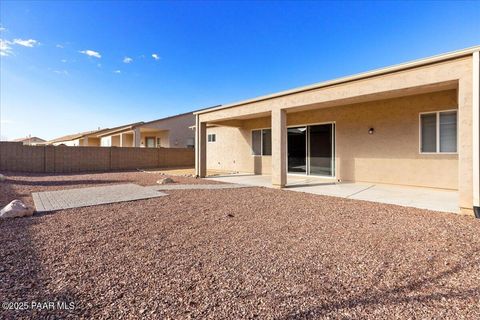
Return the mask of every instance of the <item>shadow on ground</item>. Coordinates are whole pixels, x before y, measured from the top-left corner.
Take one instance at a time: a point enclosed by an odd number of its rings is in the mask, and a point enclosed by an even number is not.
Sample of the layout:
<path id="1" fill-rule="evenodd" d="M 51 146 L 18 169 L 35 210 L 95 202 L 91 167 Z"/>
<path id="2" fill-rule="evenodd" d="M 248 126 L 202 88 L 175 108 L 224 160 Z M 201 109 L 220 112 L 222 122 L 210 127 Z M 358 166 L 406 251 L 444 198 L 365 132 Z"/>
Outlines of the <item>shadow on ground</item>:
<path id="1" fill-rule="evenodd" d="M 81 300 L 72 288 L 65 288 L 60 291 L 50 291 L 48 285 L 58 275 L 52 270 L 45 270 L 42 263 L 41 252 L 41 244 L 35 240 L 35 226 L 38 222 L 38 217 L 32 217 L 0 220 L 0 295 L 3 308 L 0 312 L 0 319 L 63 318 L 76 317 L 81 314 L 82 306 L 77 303 Z M 19 198 L 8 183 L 2 183 L 1 191 Z M 53 303 L 54 309 L 50 307 L 43 309 L 32 309 L 32 301 L 37 304 L 44 303 Z M 74 306 L 74 310 L 59 310 L 61 303 L 65 308 Z M 7 303 L 7 309 L 5 309 L 4 303 Z"/>

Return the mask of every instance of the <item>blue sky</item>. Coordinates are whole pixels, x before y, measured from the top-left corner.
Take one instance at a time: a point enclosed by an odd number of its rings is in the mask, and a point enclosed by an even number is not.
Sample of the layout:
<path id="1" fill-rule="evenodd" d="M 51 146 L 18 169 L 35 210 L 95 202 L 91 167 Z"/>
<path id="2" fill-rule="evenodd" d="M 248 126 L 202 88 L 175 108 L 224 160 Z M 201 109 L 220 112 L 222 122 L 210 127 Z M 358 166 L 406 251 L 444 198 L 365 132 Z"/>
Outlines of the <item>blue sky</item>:
<path id="1" fill-rule="evenodd" d="M 480 44 L 480 2 L 225 2 L 128 2 L 54 1 L 50 2 L 2 1 L 0 9 L 1 37 L 0 94 L 1 110 L 0 137 L 11 139 L 31 135 L 49 139 L 62 135 L 140 121 L 146 121 L 205 107 L 231 102 L 416 59 Z"/>

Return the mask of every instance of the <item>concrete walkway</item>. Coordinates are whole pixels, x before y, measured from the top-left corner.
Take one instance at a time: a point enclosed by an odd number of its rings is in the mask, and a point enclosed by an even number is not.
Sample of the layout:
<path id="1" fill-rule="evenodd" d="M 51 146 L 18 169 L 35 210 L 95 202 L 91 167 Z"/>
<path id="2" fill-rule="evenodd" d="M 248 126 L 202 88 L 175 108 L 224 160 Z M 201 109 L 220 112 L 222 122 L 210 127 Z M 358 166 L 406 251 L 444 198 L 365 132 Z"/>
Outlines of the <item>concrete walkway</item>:
<path id="1" fill-rule="evenodd" d="M 227 184 L 170 184 L 150 186 L 148 188 L 155 190 L 195 190 L 209 190 L 228 189 L 241 188 L 252 187 L 252 185 L 240 184 L 229 183 Z"/>
<path id="2" fill-rule="evenodd" d="M 335 180 L 315 177 L 305 177 L 288 175 L 286 191 L 287 190 L 323 195 L 370 201 L 432 210 L 446 212 L 458 213 L 458 191 L 428 188 L 410 187 L 382 184 L 337 182 Z M 234 175 L 221 176 L 206 178 L 210 180 L 264 187 L 272 187 L 271 182 L 271 177 L 266 175 L 240 174 Z"/>
<path id="3" fill-rule="evenodd" d="M 37 212 L 46 212 L 64 209 L 90 206 L 143 199 L 165 196 L 166 194 L 152 189 L 134 184 L 120 184 L 116 185 L 93 187 L 41 192 L 32 193 L 32 195 Z"/>

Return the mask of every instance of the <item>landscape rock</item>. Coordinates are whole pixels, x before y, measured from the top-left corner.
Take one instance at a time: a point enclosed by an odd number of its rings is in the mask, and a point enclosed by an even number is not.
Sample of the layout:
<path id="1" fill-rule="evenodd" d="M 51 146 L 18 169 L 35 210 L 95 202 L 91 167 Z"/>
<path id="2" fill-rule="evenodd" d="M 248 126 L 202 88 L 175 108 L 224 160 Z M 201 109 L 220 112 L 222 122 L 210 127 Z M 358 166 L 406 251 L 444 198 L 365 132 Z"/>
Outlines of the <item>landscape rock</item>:
<path id="1" fill-rule="evenodd" d="M 174 181 L 174 180 L 168 177 L 167 178 L 163 178 L 157 181 L 157 184 L 163 185 L 164 184 L 173 183 Z"/>
<path id="2" fill-rule="evenodd" d="M 19 217 L 32 216 L 34 211 L 33 208 L 29 207 L 19 200 L 14 200 L 11 202 L 0 211 L 0 218 L 10 218 Z"/>

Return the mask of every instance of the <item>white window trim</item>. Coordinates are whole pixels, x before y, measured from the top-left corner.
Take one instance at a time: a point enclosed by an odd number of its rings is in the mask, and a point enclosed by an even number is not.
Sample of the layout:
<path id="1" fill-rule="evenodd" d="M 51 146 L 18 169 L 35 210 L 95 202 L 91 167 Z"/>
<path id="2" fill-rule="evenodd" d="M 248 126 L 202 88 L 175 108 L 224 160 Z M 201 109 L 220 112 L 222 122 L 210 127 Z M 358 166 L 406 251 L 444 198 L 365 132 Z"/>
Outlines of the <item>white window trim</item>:
<path id="1" fill-rule="evenodd" d="M 267 157 L 271 157 L 271 155 L 263 155 L 263 130 L 271 130 L 271 127 L 266 127 L 262 128 L 258 128 L 252 129 L 250 130 L 251 148 L 251 156 L 257 157 L 261 157 L 263 156 Z M 253 154 L 253 131 L 260 131 L 260 139 L 261 147 L 260 154 L 258 155 Z M 273 146 L 272 147 L 273 149 Z"/>
<path id="2" fill-rule="evenodd" d="M 458 118 L 458 109 L 448 109 L 446 110 L 433 111 L 425 112 L 420 112 L 418 118 L 419 122 L 418 126 L 419 130 L 419 139 L 418 150 L 419 154 L 426 155 L 457 155 L 459 146 L 459 136 L 458 132 L 459 127 Z M 456 112 L 457 130 L 456 134 L 457 142 L 457 152 L 440 152 L 440 114 L 447 112 Z M 425 114 L 436 114 L 436 152 L 422 152 L 422 123 L 421 116 Z"/>

